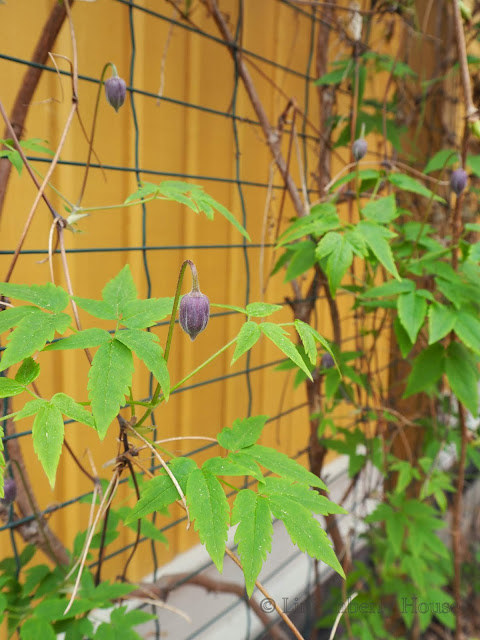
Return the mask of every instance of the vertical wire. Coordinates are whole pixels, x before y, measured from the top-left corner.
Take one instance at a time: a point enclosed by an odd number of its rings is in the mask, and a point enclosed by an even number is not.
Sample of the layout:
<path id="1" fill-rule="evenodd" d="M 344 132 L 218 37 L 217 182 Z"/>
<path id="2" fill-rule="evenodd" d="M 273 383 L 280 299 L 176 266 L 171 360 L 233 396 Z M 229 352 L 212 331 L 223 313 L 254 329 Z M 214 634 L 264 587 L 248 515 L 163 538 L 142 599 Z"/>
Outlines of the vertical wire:
<path id="1" fill-rule="evenodd" d="M 143 201 L 141 205 L 142 211 L 142 254 L 144 270 L 147 284 L 147 297 L 150 298 L 152 290 L 150 271 L 148 262 L 147 243 L 147 210 L 146 205 Z M 130 90 L 130 99 L 135 136 L 134 149 L 135 174 L 138 184 L 141 180 L 139 159 L 140 137 L 134 92 Z M 129 86 L 133 89 L 135 75 L 136 43 L 134 17 L 134 7 L 131 2 L 128 7 L 131 48 L 131 52 L 129 82 Z M 157 581 L 158 564 L 158 560 L 155 542 L 152 538 L 150 543 L 153 565 L 153 581 Z M 156 608 L 152 605 L 152 612 L 155 616 L 154 622 L 156 639 L 159 640 L 161 630 Z M 152 423 L 155 427 L 153 431 L 153 439 L 157 440 L 157 431 L 154 413 L 151 414 Z M 149 382 L 149 396 L 151 399 L 153 392 L 153 377 L 150 373 Z M 155 511 L 152 516 L 152 523 L 155 524 L 156 518 Z M 151 465 L 151 471 L 154 472 L 154 462 L 152 458 Z"/>

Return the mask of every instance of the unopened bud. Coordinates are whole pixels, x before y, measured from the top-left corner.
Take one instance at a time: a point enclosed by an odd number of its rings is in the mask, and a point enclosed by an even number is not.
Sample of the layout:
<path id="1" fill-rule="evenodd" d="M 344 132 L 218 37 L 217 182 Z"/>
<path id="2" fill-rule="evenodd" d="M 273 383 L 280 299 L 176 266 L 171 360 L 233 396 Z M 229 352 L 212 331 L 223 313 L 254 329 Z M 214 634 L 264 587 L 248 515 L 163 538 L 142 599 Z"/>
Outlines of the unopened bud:
<path id="1" fill-rule="evenodd" d="M 180 303 L 179 321 L 182 328 L 190 337 L 193 342 L 197 335 L 205 329 L 209 320 L 210 306 L 208 297 L 199 291 L 193 290 L 184 296 Z"/>
<path id="2" fill-rule="evenodd" d="M 321 367 L 324 369 L 329 369 L 335 366 L 335 362 L 331 354 L 327 352 L 322 355 L 321 362 Z"/>
<path id="3" fill-rule="evenodd" d="M 356 162 L 360 161 L 367 153 L 368 146 L 366 140 L 363 138 L 359 138 L 355 140 L 352 146 L 352 154 Z"/>
<path id="4" fill-rule="evenodd" d="M 106 97 L 109 104 L 118 112 L 118 110 L 123 104 L 125 100 L 126 96 L 126 82 L 121 78 L 117 76 L 112 76 L 106 80 L 104 84 L 105 88 Z"/>
<path id="5" fill-rule="evenodd" d="M 451 189 L 455 192 L 457 196 L 465 189 L 467 182 L 468 177 L 466 172 L 463 168 L 459 168 L 452 172 L 450 182 Z"/>
<path id="6" fill-rule="evenodd" d="M 16 484 L 14 479 L 10 477 L 7 477 L 4 482 L 4 498 L 0 500 L 1 503 L 5 505 L 10 505 L 15 501 L 16 497 Z"/>

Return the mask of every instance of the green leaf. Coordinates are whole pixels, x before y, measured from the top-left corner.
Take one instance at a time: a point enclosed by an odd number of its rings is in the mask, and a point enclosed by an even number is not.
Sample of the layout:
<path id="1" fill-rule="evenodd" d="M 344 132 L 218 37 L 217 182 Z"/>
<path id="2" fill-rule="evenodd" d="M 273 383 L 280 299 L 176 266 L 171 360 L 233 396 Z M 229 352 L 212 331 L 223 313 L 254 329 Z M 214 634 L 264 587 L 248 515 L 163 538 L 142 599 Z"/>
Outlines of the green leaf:
<path id="1" fill-rule="evenodd" d="M 0 311 L 0 333 L 4 333 L 6 331 L 19 324 L 20 321 L 28 315 L 33 314 L 43 315 L 43 312 L 38 307 L 26 306 L 19 306 L 21 307 L 9 308 Z"/>
<path id="2" fill-rule="evenodd" d="M 31 358 L 26 358 L 18 370 L 15 376 L 15 380 L 20 384 L 26 386 L 34 381 L 38 376 L 40 372 L 40 365 Z"/>
<path id="3" fill-rule="evenodd" d="M 415 358 L 412 369 L 408 378 L 406 390 L 403 397 L 406 397 L 424 391 L 430 391 L 431 387 L 440 379 L 443 373 L 445 365 L 445 354 L 443 346 L 439 343 L 435 343 L 424 350 Z"/>
<path id="4" fill-rule="evenodd" d="M 313 82 L 315 85 L 322 86 L 326 86 L 330 85 L 339 84 L 347 77 L 348 73 L 348 68 L 341 67 L 325 74 Z"/>
<path id="5" fill-rule="evenodd" d="M 138 200 L 141 200 L 149 196 L 156 195 L 160 190 L 160 186 L 149 182 L 142 182 L 137 191 L 132 194 L 125 199 L 125 204 Z"/>
<path id="6" fill-rule="evenodd" d="M 88 390 L 96 426 L 100 439 L 104 438 L 110 424 L 118 413 L 131 384 L 133 372 L 133 358 L 130 350 L 118 340 L 114 339 L 110 342 L 100 346 L 93 359 L 89 372 Z"/>
<path id="7" fill-rule="evenodd" d="M 43 640 L 56 640 L 57 636 L 52 626 L 43 618 L 34 615 L 26 619 L 20 630 L 20 636 L 21 640 L 37 640 L 41 638 Z"/>
<path id="8" fill-rule="evenodd" d="M 235 362 L 257 342 L 262 332 L 258 323 L 252 321 L 248 321 L 243 324 L 237 337 L 235 349 L 231 364 Z"/>
<path id="9" fill-rule="evenodd" d="M 345 578 L 343 570 L 331 547 L 331 543 L 326 533 L 322 528 L 320 524 L 312 515 L 310 511 L 300 504 L 284 496 L 274 495 L 269 495 L 268 502 L 272 514 L 283 522 L 293 543 L 297 545 L 301 551 L 306 552 L 312 557 L 322 561 L 332 568 Z"/>
<path id="10" fill-rule="evenodd" d="M 172 314 L 173 304 L 173 298 L 152 298 L 144 300 L 133 300 L 126 302 L 122 308 L 122 318 L 121 323 L 131 329 L 140 329 L 150 327 Z"/>
<path id="11" fill-rule="evenodd" d="M 84 349 L 99 346 L 112 340 L 112 337 L 108 331 L 100 328 L 92 328 L 79 331 L 77 333 L 61 339 L 45 347 L 44 351 L 75 349 Z"/>
<path id="12" fill-rule="evenodd" d="M 472 172 L 475 176 L 480 177 L 480 155 L 467 155 L 466 161 L 466 165 L 470 168 Z"/>
<path id="13" fill-rule="evenodd" d="M 330 231 L 320 240 L 316 248 L 315 252 L 316 258 L 318 261 L 322 259 L 333 252 L 337 250 L 343 241 L 343 236 L 339 233 L 335 231 Z"/>
<path id="14" fill-rule="evenodd" d="M 442 170 L 451 166 L 458 161 L 458 152 L 454 150 L 450 149 L 442 149 L 435 154 L 427 163 L 425 167 L 423 173 L 428 174 L 434 171 Z"/>
<path id="15" fill-rule="evenodd" d="M 0 377 L 0 398 L 6 398 L 15 396 L 25 391 L 25 386 L 17 381 L 9 379 L 4 377 Z"/>
<path id="16" fill-rule="evenodd" d="M 285 334 L 282 328 L 275 324 L 267 322 L 265 322 L 259 325 L 264 334 L 288 357 L 312 380 L 312 376 L 296 347 L 292 342 Z"/>
<path id="17" fill-rule="evenodd" d="M 136 329 L 121 330 L 117 332 L 115 337 L 135 353 L 143 362 L 159 383 L 161 386 L 165 399 L 168 400 L 170 391 L 170 379 L 168 369 L 159 342 L 159 338 L 154 334 Z"/>
<path id="18" fill-rule="evenodd" d="M 44 403 L 39 409 L 34 421 L 32 430 L 32 434 L 34 450 L 38 457 L 50 482 L 51 487 L 54 488 L 56 472 L 62 448 L 64 436 L 64 424 L 60 410 L 50 403 Z"/>
<path id="19" fill-rule="evenodd" d="M 91 413 L 80 404 L 78 403 L 69 396 L 61 392 L 54 395 L 51 399 L 51 403 L 61 411 L 66 416 L 78 422 L 91 427 L 95 427 L 94 419 Z"/>
<path id="20" fill-rule="evenodd" d="M 21 361 L 30 356 L 37 351 L 42 350 L 46 343 L 54 338 L 55 332 L 63 333 L 70 324 L 71 318 L 66 314 L 61 313 L 57 314 L 41 313 L 42 314 L 31 314 L 23 318 L 16 329 L 9 335 L 7 347 L 0 363 L 0 371 L 5 369 L 16 363 Z"/>
<path id="21" fill-rule="evenodd" d="M 137 291 L 131 272 L 130 267 L 127 263 L 115 277 L 106 284 L 102 291 L 102 295 L 105 302 L 109 304 L 113 309 L 118 318 L 123 309 L 123 306 L 129 301 L 137 299 Z"/>
<path id="22" fill-rule="evenodd" d="M 294 321 L 295 327 L 301 339 L 307 355 L 312 365 L 316 365 L 317 356 L 317 352 L 315 336 L 311 329 L 310 325 L 298 319 Z"/>
<path id="23" fill-rule="evenodd" d="M 476 364 L 472 356 L 469 352 L 462 344 L 455 342 L 451 342 L 447 350 L 447 355 L 445 365 L 445 371 L 450 387 L 460 402 L 464 404 L 476 419 L 478 411 L 478 372 Z"/>
<path id="24" fill-rule="evenodd" d="M 359 181 L 368 181 L 377 180 L 384 174 L 378 170 L 370 169 L 366 169 L 364 170 L 354 171 L 344 176 L 338 180 L 330 187 L 329 192 L 331 192 L 337 189 L 341 186 L 353 180 L 358 176 Z"/>
<path id="25" fill-rule="evenodd" d="M 366 218 L 374 222 L 383 223 L 389 223 L 397 217 L 397 211 L 395 197 L 392 193 L 392 195 L 368 202 L 361 210 L 362 215 Z"/>
<path id="26" fill-rule="evenodd" d="M 273 313 L 282 309 L 281 305 L 272 304 L 261 302 L 255 302 L 247 305 L 246 310 L 248 316 L 253 317 L 265 317 L 270 315 Z"/>
<path id="27" fill-rule="evenodd" d="M 245 583 L 248 597 L 251 597 L 255 586 L 255 582 L 260 572 L 267 555 L 271 550 L 271 543 L 273 535 L 272 517 L 267 500 L 249 489 L 244 489 L 237 494 L 232 511 L 232 525 L 239 524 L 235 533 L 235 542 L 238 546 L 238 550 L 242 563 L 245 579 Z"/>
<path id="28" fill-rule="evenodd" d="M 243 476 L 250 475 L 258 480 L 263 480 L 263 476 L 257 463 L 249 456 L 240 451 L 236 453 L 231 453 L 226 457 L 216 457 L 210 458 L 202 465 L 202 469 L 206 470 L 215 475 L 228 476 Z"/>
<path id="29" fill-rule="evenodd" d="M 335 206 L 331 203 L 321 203 L 311 207 L 310 215 L 298 218 L 282 233 L 277 242 L 277 246 L 280 247 L 306 236 L 320 236 L 340 226 L 340 221 Z"/>
<path id="30" fill-rule="evenodd" d="M 413 344 L 410 339 L 402 324 L 397 316 L 394 321 L 393 325 L 395 334 L 400 350 L 402 357 L 405 359 L 413 347 Z"/>
<path id="31" fill-rule="evenodd" d="M 259 493 L 268 496 L 273 495 L 284 496 L 302 505 L 313 513 L 322 515 L 337 514 L 346 514 L 347 511 L 329 500 L 324 496 L 319 494 L 317 490 L 311 489 L 307 484 L 297 483 L 292 484 L 292 482 L 283 478 L 265 477 L 263 481 L 259 486 Z"/>
<path id="32" fill-rule="evenodd" d="M 124 522 L 128 524 L 153 512 L 160 511 L 180 498 L 180 494 L 171 479 L 163 470 L 162 474 L 156 476 L 147 482 L 140 498 Z M 169 467 L 184 493 L 186 493 L 187 481 L 190 474 L 196 469 L 198 469 L 197 464 L 190 458 L 181 457 L 175 458 L 169 463 Z"/>
<path id="33" fill-rule="evenodd" d="M 415 284 L 412 280 L 406 279 L 399 280 L 390 280 L 380 285 L 367 290 L 362 297 L 369 298 L 386 297 L 414 291 L 415 289 Z"/>
<path id="34" fill-rule="evenodd" d="M 229 520 L 229 505 L 222 486 L 216 477 L 208 471 L 196 469 L 189 475 L 186 496 L 191 518 L 195 521 L 195 528 L 198 532 L 201 541 L 205 546 L 219 572 L 222 572 Z"/>
<path id="35" fill-rule="evenodd" d="M 267 420 L 269 416 L 261 415 L 234 420 L 232 428 L 225 427 L 217 436 L 217 440 L 221 446 L 228 450 L 235 451 L 243 448 L 248 447 L 256 442 L 260 436 Z"/>
<path id="36" fill-rule="evenodd" d="M 37 413 L 41 407 L 47 403 L 47 401 L 42 399 L 35 399 L 26 403 L 22 409 L 15 415 L 14 421 L 17 421 L 23 418 L 29 417 Z"/>
<path id="37" fill-rule="evenodd" d="M 110 304 L 102 300 L 96 300 L 75 296 L 73 299 L 79 307 L 94 317 L 106 320 L 117 320 L 117 314 Z"/>
<path id="38" fill-rule="evenodd" d="M 146 518 L 143 518 L 141 524 L 141 535 L 164 544 L 168 545 L 168 540 L 162 531 Z M 116 509 L 116 512 L 127 527 L 137 532 L 137 522 L 131 522 L 127 523 L 126 520 L 130 517 L 131 511 L 129 507 L 125 506 Z"/>
<path id="39" fill-rule="evenodd" d="M 29 285 L 6 283 L 0 283 L 0 294 L 16 299 L 31 303 L 47 310 L 57 312 L 63 311 L 69 302 L 68 294 L 64 289 L 49 282 L 43 285 Z"/>
<path id="40" fill-rule="evenodd" d="M 457 315 L 453 309 L 442 304 L 436 302 L 429 306 L 428 314 L 429 322 L 429 345 L 439 341 L 449 333 L 453 328 L 455 324 Z"/>
<path id="41" fill-rule="evenodd" d="M 290 458 L 285 454 L 274 449 L 260 445 L 254 444 L 242 451 L 253 458 L 262 466 L 282 477 L 305 484 L 327 490 L 326 486 L 320 478 L 309 471 L 296 461 Z"/>
<path id="42" fill-rule="evenodd" d="M 364 238 L 369 248 L 378 260 L 397 280 L 401 280 L 396 267 L 390 245 L 385 238 L 392 236 L 390 231 L 381 226 L 369 221 L 360 221 L 357 225 L 357 229 Z"/>
<path id="43" fill-rule="evenodd" d="M 302 246 L 295 250 L 295 245 L 292 245 L 292 251 L 290 260 L 285 273 L 284 282 L 289 282 L 309 270 L 315 263 L 315 248 L 316 246 L 313 241 L 307 239 L 307 241 L 300 243 Z"/>
<path id="44" fill-rule="evenodd" d="M 445 199 L 435 194 L 421 183 L 417 180 L 407 175 L 399 173 L 392 173 L 388 175 L 388 181 L 399 189 L 410 192 L 412 192 L 430 199 L 431 198 L 436 201 L 445 203 Z"/>
<path id="45" fill-rule="evenodd" d="M 417 294 L 417 292 L 411 292 L 400 295 L 397 300 L 398 316 L 412 343 L 415 343 L 419 331 L 423 324 L 427 311 L 427 303 L 424 297 Z"/>
<path id="46" fill-rule="evenodd" d="M 455 332 L 462 342 L 469 348 L 479 354 L 480 354 L 480 320 L 475 316 L 466 312 L 462 312 L 457 315 L 454 328 Z"/>
<path id="47" fill-rule="evenodd" d="M 348 241 L 342 235 L 342 241 L 336 249 L 330 253 L 327 263 L 326 272 L 328 277 L 330 290 L 332 294 L 332 297 L 335 297 L 336 291 L 353 260 L 353 251 Z"/>

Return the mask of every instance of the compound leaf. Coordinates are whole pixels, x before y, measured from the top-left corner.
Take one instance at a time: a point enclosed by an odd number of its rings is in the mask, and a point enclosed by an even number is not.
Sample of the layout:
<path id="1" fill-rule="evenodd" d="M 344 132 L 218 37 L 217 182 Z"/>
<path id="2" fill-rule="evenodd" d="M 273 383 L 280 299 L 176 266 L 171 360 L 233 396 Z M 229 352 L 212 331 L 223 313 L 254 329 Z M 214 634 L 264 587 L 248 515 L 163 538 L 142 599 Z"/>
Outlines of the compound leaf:
<path id="1" fill-rule="evenodd" d="M 289 480 L 282 478 L 264 477 L 263 484 L 259 485 L 259 492 L 263 495 L 271 496 L 275 495 L 288 497 L 289 499 L 301 504 L 311 512 L 322 515 L 337 514 L 346 514 L 347 511 L 329 500 L 324 496 L 319 494 L 317 490 L 311 489 L 308 485 L 301 483 L 293 483 Z"/>
<path id="2" fill-rule="evenodd" d="M 149 327 L 164 319 L 172 313 L 173 305 L 173 298 L 151 298 L 143 300 L 130 300 L 125 303 L 122 308 L 122 318 L 121 323 L 131 329 L 141 329 Z"/>
<path id="3" fill-rule="evenodd" d="M 235 349 L 231 364 L 235 362 L 258 341 L 261 334 L 261 330 L 258 323 L 252 321 L 248 321 L 243 324 L 237 337 Z"/>
<path id="4" fill-rule="evenodd" d="M 306 469 L 296 461 L 290 458 L 285 454 L 274 449 L 256 444 L 242 450 L 253 458 L 262 466 L 282 477 L 326 490 L 327 488 L 321 479 Z"/>
<path id="5" fill-rule="evenodd" d="M 64 436 L 64 424 L 60 410 L 50 403 L 44 403 L 39 409 L 34 421 L 32 430 L 32 434 L 34 450 L 38 457 L 50 482 L 51 487 L 54 488 L 56 472 L 62 448 Z"/>
<path id="6" fill-rule="evenodd" d="M 61 339 L 45 347 L 44 351 L 75 349 L 84 349 L 99 346 L 108 342 L 113 338 L 108 331 L 100 328 L 91 328 L 89 329 L 82 330 L 70 336 Z"/>
<path id="7" fill-rule="evenodd" d="M 73 299 L 79 307 L 94 317 L 106 320 L 116 320 L 118 317 L 114 308 L 108 303 L 103 300 L 97 300 L 75 296 Z"/>
<path id="8" fill-rule="evenodd" d="M 118 318 L 123 308 L 123 307 L 128 301 L 135 300 L 137 296 L 137 291 L 131 272 L 130 267 L 127 263 L 115 277 L 106 284 L 102 291 L 103 300 L 109 304 L 113 309 Z"/>
<path id="9" fill-rule="evenodd" d="M 56 393 L 51 399 L 51 403 L 60 410 L 63 414 L 76 421 L 91 427 L 95 427 L 95 423 L 92 414 L 80 404 L 78 403 L 69 396 L 63 393 Z"/>
<path id="10" fill-rule="evenodd" d="M 386 238 L 392 236 L 392 232 L 381 226 L 370 221 L 363 220 L 358 223 L 357 229 L 364 238 L 369 248 L 378 260 L 397 280 L 401 280 L 394 261 L 391 248 Z"/>
<path id="11" fill-rule="evenodd" d="M 6 283 L 0 283 L 0 294 L 16 299 L 31 303 L 49 311 L 60 312 L 67 306 L 69 299 L 67 292 L 62 288 L 50 282 L 42 285 L 30 285 Z"/>
<path id="12" fill-rule="evenodd" d="M 445 355 L 443 346 L 439 343 L 435 343 L 424 350 L 415 358 L 412 369 L 408 378 L 406 390 L 403 397 L 406 397 L 424 391 L 428 391 L 441 378 L 445 366 L 444 359 Z"/>
<path id="13" fill-rule="evenodd" d="M 302 357 L 299 353 L 296 347 L 286 335 L 283 329 L 274 323 L 265 322 L 259 325 L 264 334 L 288 357 L 312 380 L 312 376 Z"/>
<path id="14" fill-rule="evenodd" d="M 220 445 L 226 449 L 234 451 L 253 445 L 259 438 L 265 425 L 268 416 L 260 415 L 244 418 L 246 419 L 236 419 L 233 423 L 232 428 L 226 427 L 217 435 L 217 439 Z"/>

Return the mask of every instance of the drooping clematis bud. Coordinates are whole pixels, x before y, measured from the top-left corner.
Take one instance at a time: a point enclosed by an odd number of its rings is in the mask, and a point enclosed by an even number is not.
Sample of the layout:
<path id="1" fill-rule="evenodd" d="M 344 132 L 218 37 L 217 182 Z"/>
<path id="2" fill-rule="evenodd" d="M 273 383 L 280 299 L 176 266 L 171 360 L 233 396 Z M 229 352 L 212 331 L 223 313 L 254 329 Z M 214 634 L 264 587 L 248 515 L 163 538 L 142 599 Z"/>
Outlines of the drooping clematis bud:
<path id="1" fill-rule="evenodd" d="M 4 505 L 10 505 L 15 501 L 16 497 L 16 484 L 14 479 L 10 477 L 6 477 L 4 483 L 4 498 L 0 500 Z"/>
<path id="2" fill-rule="evenodd" d="M 352 148 L 352 154 L 356 162 L 360 161 L 366 154 L 368 148 L 367 141 L 363 138 L 359 138 L 354 141 Z"/>
<path id="3" fill-rule="evenodd" d="M 455 192 L 457 196 L 465 189 L 467 182 L 468 177 L 466 172 L 463 168 L 459 168 L 452 172 L 450 182 L 451 189 Z"/>
<path id="4" fill-rule="evenodd" d="M 182 328 L 190 337 L 193 342 L 197 335 L 205 329 L 209 320 L 210 306 L 208 297 L 197 290 L 192 289 L 192 291 L 184 296 L 180 302 L 179 321 Z"/>
<path id="5" fill-rule="evenodd" d="M 118 112 L 119 108 L 123 105 L 126 97 L 126 83 L 123 79 L 118 76 L 112 76 L 104 82 L 106 96 L 108 103 Z"/>
<path id="6" fill-rule="evenodd" d="M 335 362 L 331 354 L 327 352 L 322 355 L 321 362 L 321 367 L 324 369 L 329 369 L 335 366 Z"/>

